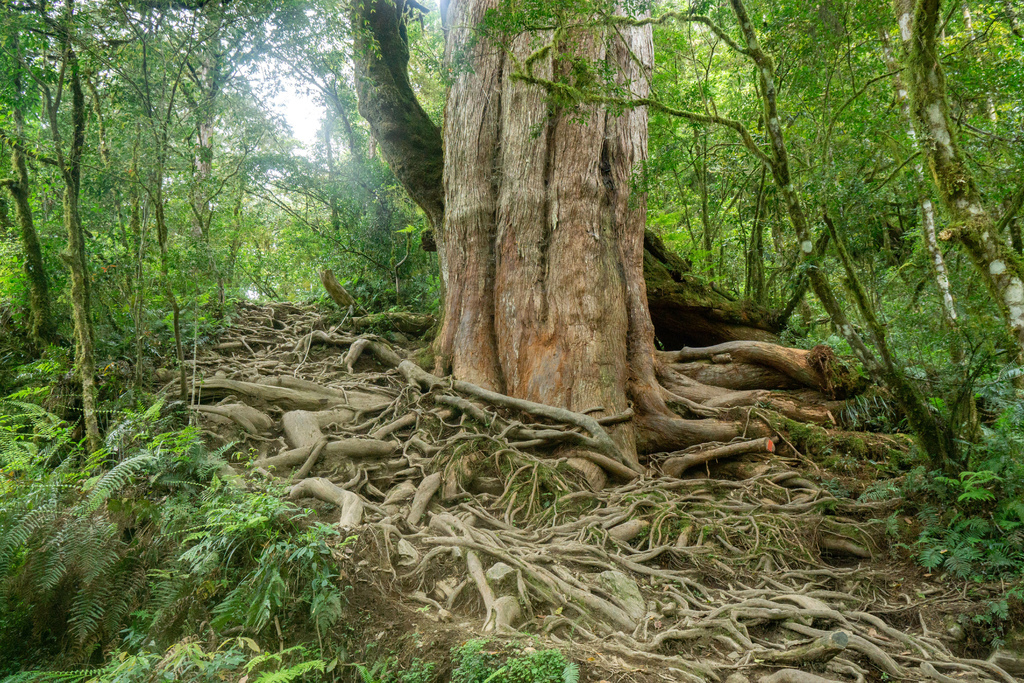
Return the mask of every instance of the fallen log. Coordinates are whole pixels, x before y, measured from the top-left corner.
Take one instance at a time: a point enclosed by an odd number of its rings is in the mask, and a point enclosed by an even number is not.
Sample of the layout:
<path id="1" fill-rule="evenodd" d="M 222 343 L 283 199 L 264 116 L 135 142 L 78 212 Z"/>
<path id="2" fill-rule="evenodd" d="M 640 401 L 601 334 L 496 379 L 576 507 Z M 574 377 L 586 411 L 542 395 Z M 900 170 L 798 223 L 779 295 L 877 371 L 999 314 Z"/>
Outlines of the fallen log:
<path id="1" fill-rule="evenodd" d="M 819 345 L 808 351 L 760 341 L 733 341 L 700 348 L 686 347 L 676 351 L 659 352 L 658 357 L 663 363 L 674 364 L 716 359 L 727 353 L 733 363 L 737 362 L 767 367 L 783 375 L 803 386 L 816 389 L 834 398 L 844 398 L 855 393 L 864 386 L 860 375 L 850 366 L 837 357 L 829 346 Z"/>
<path id="2" fill-rule="evenodd" d="M 429 331 L 435 324 L 435 318 L 431 315 L 397 311 L 395 312 L 385 312 L 354 317 L 349 320 L 349 324 L 353 330 L 380 329 L 394 329 L 404 334 L 416 337 L 420 337 Z"/>
<path id="3" fill-rule="evenodd" d="M 676 418 L 665 415 L 645 415 L 637 417 L 637 450 L 642 453 L 657 453 L 714 442 L 728 443 L 739 437 L 760 437 L 769 435 L 768 428 L 753 420 L 731 420 L 717 419 L 695 420 Z"/>
<path id="4" fill-rule="evenodd" d="M 707 361 L 693 361 L 689 362 L 677 362 L 670 364 L 673 370 L 705 385 L 714 386 L 734 390 L 757 390 L 794 389 L 804 386 L 785 374 L 771 368 L 756 364 L 740 362 L 718 363 Z"/>

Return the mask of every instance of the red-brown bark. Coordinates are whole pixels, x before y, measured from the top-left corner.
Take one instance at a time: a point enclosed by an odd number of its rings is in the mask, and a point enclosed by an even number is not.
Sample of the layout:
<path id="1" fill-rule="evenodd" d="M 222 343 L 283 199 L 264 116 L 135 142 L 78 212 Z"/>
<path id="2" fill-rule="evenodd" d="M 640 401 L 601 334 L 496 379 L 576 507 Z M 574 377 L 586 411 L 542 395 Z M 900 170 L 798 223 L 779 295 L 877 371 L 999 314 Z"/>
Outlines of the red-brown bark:
<path id="1" fill-rule="evenodd" d="M 445 223 L 437 241 L 446 291 L 444 318 L 438 342 L 438 370 L 516 397 L 581 411 L 599 408 L 606 414 L 622 412 L 632 399 L 641 410 L 664 410 L 654 376 L 654 338 L 643 275 L 643 244 L 646 207 L 642 196 L 630 196 L 630 175 L 647 156 L 646 110 L 636 109 L 617 115 L 597 106 L 570 113 L 552 109 L 542 88 L 514 80 L 512 59 L 484 40 L 472 47 L 472 69 L 462 73 L 451 87 L 445 116 Z M 622 40 L 591 34 L 573 36 L 575 49 L 582 57 L 610 62 L 634 88 L 645 91 L 652 50 L 649 27 L 624 31 Z M 494 2 L 479 0 L 452 5 L 448 19 L 452 27 L 473 26 Z M 468 29 L 452 28 L 448 54 L 458 54 L 472 35 Z M 515 56 L 522 60 L 531 52 L 531 37 L 523 34 L 511 45 Z M 633 451 L 631 427 L 617 427 L 619 445 Z M 550 62 L 544 67 L 549 73 L 561 65 Z"/>

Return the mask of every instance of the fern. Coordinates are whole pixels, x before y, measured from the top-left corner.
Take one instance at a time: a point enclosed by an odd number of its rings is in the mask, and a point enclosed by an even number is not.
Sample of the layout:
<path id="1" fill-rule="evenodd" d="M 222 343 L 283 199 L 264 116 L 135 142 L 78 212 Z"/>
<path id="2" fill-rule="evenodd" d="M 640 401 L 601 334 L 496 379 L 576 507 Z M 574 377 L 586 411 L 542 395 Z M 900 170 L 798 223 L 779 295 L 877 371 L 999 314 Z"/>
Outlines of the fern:
<path id="1" fill-rule="evenodd" d="M 157 461 L 157 457 L 148 453 L 143 453 L 134 457 L 121 462 L 102 477 L 93 488 L 86 507 L 89 512 L 94 511 L 107 500 L 112 493 L 122 488 L 132 478 L 148 467 L 154 465 Z"/>
<path id="2" fill-rule="evenodd" d="M 326 664 L 323 660 L 312 660 L 310 661 L 302 662 L 286 669 L 282 669 L 275 672 L 270 672 L 264 673 L 254 680 L 254 683 L 289 683 L 313 671 L 324 672 Z"/>

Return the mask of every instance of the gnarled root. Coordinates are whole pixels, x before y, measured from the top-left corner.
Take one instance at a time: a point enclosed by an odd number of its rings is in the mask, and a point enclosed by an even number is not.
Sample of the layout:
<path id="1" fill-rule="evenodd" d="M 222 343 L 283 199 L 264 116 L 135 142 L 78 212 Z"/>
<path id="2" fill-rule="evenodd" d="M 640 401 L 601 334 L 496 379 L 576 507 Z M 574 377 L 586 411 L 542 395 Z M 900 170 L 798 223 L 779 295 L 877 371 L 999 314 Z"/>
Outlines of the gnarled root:
<path id="1" fill-rule="evenodd" d="M 363 504 L 358 495 L 337 486 L 325 478 L 316 477 L 304 479 L 290 488 L 288 496 L 290 500 L 297 500 L 307 497 L 313 497 L 340 508 L 341 516 L 338 524 L 340 528 L 347 529 L 355 528 L 361 523 L 363 514 Z"/>

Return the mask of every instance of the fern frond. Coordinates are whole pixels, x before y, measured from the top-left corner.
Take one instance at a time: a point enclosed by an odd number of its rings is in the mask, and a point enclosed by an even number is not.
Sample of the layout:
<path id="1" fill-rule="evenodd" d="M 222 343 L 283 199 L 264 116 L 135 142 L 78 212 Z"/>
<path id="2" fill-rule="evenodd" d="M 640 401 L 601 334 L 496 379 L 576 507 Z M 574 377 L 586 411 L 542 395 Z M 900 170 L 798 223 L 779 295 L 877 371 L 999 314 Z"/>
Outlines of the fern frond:
<path id="1" fill-rule="evenodd" d="M 270 673 L 261 674 L 253 683 L 289 683 L 313 671 L 324 672 L 326 665 L 324 661 L 318 659 L 302 662 L 289 668 Z"/>
<path id="2" fill-rule="evenodd" d="M 110 596 L 110 585 L 103 581 L 85 585 L 80 589 L 73 602 L 68 623 L 72 634 L 79 646 L 83 645 L 92 637 L 96 635 L 98 627 L 103 619 L 105 606 Z"/>
<path id="3" fill-rule="evenodd" d="M 124 486 L 129 480 L 147 467 L 157 463 L 158 457 L 148 453 L 143 453 L 123 461 L 110 470 L 97 482 L 90 495 L 87 505 L 87 510 L 94 511 L 107 500 L 111 494 Z"/>

